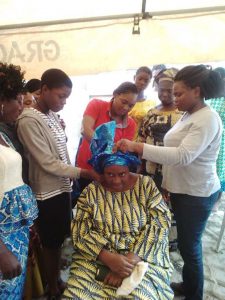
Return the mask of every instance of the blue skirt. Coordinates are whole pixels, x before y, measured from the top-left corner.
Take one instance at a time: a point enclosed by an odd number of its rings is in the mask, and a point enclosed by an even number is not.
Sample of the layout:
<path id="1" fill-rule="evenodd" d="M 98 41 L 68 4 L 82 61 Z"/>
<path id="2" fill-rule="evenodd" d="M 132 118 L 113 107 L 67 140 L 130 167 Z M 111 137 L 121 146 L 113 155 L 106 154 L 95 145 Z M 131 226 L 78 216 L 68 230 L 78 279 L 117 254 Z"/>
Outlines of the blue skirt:
<path id="1" fill-rule="evenodd" d="M 5 193 L 2 202 L 0 206 L 0 237 L 2 241 L 9 250 L 16 256 L 20 263 L 22 268 L 22 272 L 20 276 L 13 278 L 15 279 L 5 280 L 0 279 L 0 300 L 22 300 L 23 290 L 25 280 L 29 240 L 29 227 L 33 224 L 33 220 L 37 218 L 38 212 L 36 200 L 29 186 L 23 185 L 10 191 Z"/>

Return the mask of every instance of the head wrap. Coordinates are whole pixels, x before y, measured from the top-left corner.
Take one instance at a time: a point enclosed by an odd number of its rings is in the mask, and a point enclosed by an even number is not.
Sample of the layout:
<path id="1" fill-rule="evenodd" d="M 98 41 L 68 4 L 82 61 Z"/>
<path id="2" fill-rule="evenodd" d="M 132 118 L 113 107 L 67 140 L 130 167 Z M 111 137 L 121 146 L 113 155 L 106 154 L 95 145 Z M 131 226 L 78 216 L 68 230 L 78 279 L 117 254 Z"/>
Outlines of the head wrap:
<path id="1" fill-rule="evenodd" d="M 116 121 L 110 121 L 112 122 L 105 123 L 97 127 L 95 131 L 90 145 L 90 149 L 92 154 L 92 156 L 89 162 L 98 173 L 103 173 L 105 167 L 115 165 L 132 167 L 133 168 L 137 167 L 140 163 L 140 161 L 137 157 L 133 155 L 128 152 L 124 153 L 120 151 L 113 153 L 114 139 L 116 127 Z"/>

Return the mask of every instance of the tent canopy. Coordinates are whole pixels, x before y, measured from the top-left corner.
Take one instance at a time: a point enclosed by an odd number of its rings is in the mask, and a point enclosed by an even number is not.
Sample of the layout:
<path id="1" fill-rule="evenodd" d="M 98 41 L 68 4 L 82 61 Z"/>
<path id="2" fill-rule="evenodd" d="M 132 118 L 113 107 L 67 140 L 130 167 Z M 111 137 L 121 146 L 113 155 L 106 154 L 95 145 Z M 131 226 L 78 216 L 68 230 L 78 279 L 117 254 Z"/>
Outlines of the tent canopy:
<path id="1" fill-rule="evenodd" d="M 173 64 L 180 64 L 196 63 L 225 60 L 225 11 L 224 0 L 189 0 L 187 4 L 177 0 L 116 0 L 112 1 L 98 0 L 75 0 L 53 1 L 39 0 L 38 4 L 27 0 L 2 0 L 0 4 L 1 11 L 0 28 L 0 61 L 21 65 L 26 71 L 26 78 L 39 77 L 46 69 L 54 67 L 64 69 L 69 75 L 92 74 L 107 71 L 136 68 L 142 65 L 150 65 L 162 63 Z M 133 31 L 138 33 L 140 28 L 140 34 L 133 34 Z"/>

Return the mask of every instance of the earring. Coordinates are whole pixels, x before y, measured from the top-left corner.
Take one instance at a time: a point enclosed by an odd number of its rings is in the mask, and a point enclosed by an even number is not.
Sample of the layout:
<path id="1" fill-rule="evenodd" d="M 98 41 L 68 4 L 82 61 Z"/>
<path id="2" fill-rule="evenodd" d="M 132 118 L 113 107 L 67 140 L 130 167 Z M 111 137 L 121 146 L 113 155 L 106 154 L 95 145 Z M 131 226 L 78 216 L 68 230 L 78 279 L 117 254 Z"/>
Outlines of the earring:
<path id="1" fill-rule="evenodd" d="M 2 104 L 1 107 L 1 115 L 3 118 L 4 112 L 4 104 Z"/>

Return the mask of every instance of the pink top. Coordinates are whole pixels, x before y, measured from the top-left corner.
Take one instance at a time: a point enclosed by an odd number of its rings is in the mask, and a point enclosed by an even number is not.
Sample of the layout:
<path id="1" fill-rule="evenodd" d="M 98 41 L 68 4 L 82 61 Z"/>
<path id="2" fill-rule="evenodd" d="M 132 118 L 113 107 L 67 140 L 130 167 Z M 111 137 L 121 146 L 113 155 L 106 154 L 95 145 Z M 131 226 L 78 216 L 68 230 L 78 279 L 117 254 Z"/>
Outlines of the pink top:
<path id="1" fill-rule="evenodd" d="M 111 121 L 110 110 L 112 103 L 113 102 L 109 102 L 97 99 L 92 99 L 87 106 L 83 116 L 88 116 L 92 117 L 95 121 L 93 128 L 93 130 L 100 125 Z M 131 140 L 133 140 L 135 134 L 136 128 L 136 123 L 130 116 L 124 119 L 123 123 L 117 124 L 116 132 L 114 141 L 116 142 L 121 139 L 124 138 Z M 81 168 L 90 169 L 92 168 L 88 161 L 91 157 L 91 154 L 89 146 L 89 143 L 84 136 L 82 142 L 78 150 L 77 157 L 76 166 Z"/>

